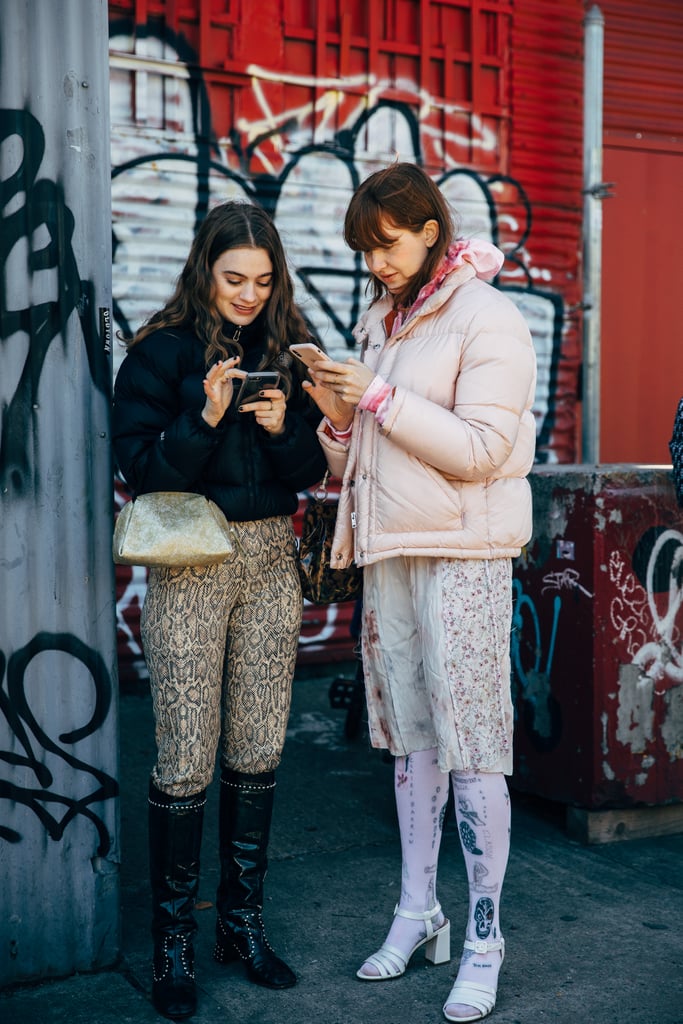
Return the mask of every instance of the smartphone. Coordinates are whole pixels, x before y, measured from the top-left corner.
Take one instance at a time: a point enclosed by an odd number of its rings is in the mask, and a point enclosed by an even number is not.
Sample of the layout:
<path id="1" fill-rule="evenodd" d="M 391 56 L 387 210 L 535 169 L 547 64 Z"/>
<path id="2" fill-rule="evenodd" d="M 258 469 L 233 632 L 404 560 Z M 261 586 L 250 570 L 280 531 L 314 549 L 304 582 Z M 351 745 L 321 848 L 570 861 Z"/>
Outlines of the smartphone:
<path id="1" fill-rule="evenodd" d="M 257 400 L 268 400 L 259 398 L 259 392 L 266 389 L 277 388 L 280 381 L 280 373 L 276 371 L 256 371 L 258 372 L 247 373 L 245 377 L 241 379 L 241 385 L 234 400 L 235 407 Z"/>
<path id="2" fill-rule="evenodd" d="M 313 343 L 300 343 L 290 345 L 289 350 L 302 362 L 308 367 L 317 361 L 322 360 L 332 361 L 330 356 Z"/>

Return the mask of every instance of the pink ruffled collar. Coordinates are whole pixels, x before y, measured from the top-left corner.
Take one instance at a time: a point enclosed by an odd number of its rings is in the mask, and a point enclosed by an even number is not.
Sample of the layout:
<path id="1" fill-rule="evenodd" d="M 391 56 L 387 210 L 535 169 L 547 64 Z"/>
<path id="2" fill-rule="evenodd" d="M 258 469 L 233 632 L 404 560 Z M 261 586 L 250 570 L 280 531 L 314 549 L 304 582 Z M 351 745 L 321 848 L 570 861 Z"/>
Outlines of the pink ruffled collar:
<path id="1" fill-rule="evenodd" d="M 489 280 L 495 277 L 504 263 L 504 253 L 491 243 L 476 239 L 460 239 L 449 246 L 447 253 L 435 275 L 420 291 L 414 303 L 407 311 L 399 310 L 390 333 L 395 334 L 405 321 L 417 311 L 426 301 L 433 294 L 438 290 L 451 272 L 467 263 L 472 266 L 477 277 L 483 280 Z"/>

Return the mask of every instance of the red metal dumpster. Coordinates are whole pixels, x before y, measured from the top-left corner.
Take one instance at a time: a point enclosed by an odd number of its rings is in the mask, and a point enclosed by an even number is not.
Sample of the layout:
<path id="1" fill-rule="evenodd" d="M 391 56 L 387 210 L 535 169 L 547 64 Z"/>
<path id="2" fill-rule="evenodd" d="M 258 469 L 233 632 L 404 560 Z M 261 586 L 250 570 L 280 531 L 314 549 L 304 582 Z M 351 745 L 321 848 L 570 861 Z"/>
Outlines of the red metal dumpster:
<path id="1" fill-rule="evenodd" d="M 590 809 L 663 804 L 683 800 L 683 511 L 676 506 L 670 467 L 603 465 L 539 467 L 530 475 L 534 497 L 534 536 L 514 567 L 514 604 L 512 639 L 513 685 L 516 715 L 514 788 L 536 795 Z"/>

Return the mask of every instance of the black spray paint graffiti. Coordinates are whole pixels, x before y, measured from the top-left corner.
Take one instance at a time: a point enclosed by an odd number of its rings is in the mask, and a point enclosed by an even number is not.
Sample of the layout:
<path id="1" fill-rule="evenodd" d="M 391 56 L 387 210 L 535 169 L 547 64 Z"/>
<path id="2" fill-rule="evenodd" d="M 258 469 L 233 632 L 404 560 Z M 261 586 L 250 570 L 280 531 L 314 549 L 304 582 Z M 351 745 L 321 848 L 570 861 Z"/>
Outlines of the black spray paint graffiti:
<path id="1" fill-rule="evenodd" d="M 98 324 L 92 282 L 81 280 L 72 244 L 75 221 L 60 184 L 40 176 L 46 147 L 45 134 L 38 120 L 26 110 L 0 109 L 0 145 L 4 150 L 0 188 L 0 357 L 16 376 L 6 373 L 3 381 L 14 380 L 12 393 L 3 395 L 0 443 L 0 491 L 3 501 L 17 501 L 24 495 L 38 492 L 40 486 L 32 455 L 40 446 L 39 390 L 48 353 L 55 342 L 67 349 L 67 322 L 76 314 L 85 344 L 91 384 L 106 397 L 111 391 L 108 357 L 98 339 Z M 8 658 L 0 651 L 0 709 L 15 740 L 12 750 L 0 750 L 0 761 L 12 769 L 0 782 L 0 798 L 31 809 L 52 839 L 61 840 L 69 823 L 79 816 L 92 821 L 98 835 L 99 855 L 107 855 L 111 845 L 110 831 L 90 806 L 114 798 L 119 790 L 115 779 L 72 754 L 67 748 L 101 729 L 111 703 L 111 682 L 101 656 L 73 635 L 40 633 Z M 67 653 L 87 668 L 95 686 L 95 707 L 90 721 L 55 738 L 41 726 L 26 694 L 27 671 L 35 656 L 53 651 Z M 15 844 L 23 838 L 15 829 L 0 824 L 0 839 Z M 60 793 L 54 789 L 56 775 L 61 778 Z M 88 775 L 96 782 L 86 794 Z M 74 773 L 70 784 L 66 766 Z"/>
<path id="2" fill-rule="evenodd" d="M 285 239 L 299 284 L 298 295 L 313 335 L 320 337 L 317 325 L 326 335 L 325 344 L 353 346 L 351 331 L 365 304 L 366 268 L 358 254 L 341 255 L 335 241 L 341 225 L 327 222 L 331 188 L 350 194 L 359 184 L 374 156 L 369 140 L 389 117 L 400 121 L 406 159 L 423 162 L 421 127 L 417 106 L 382 97 L 324 143 L 292 147 L 291 123 L 286 118 L 242 146 L 238 131 L 230 133 L 230 167 L 220 161 L 222 150 L 213 132 L 210 101 L 196 58 L 183 37 L 169 30 L 158 36 L 126 20 L 109 24 L 112 38 L 144 34 L 148 46 L 167 59 L 172 52 L 189 71 L 185 84 L 186 136 L 192 138 L 185 151 L 151 149 L 140 155 L 148 140 L 142 137 L 134 159 L 116 162 L 116 140 L 113 145 L 113 191 L 120 196 L 119 219 L 113 225 L 115 320 L 126 337 L 158 306 L 159 291 L 145 295 L 141 276 L 157 252 L 179 247 L 176 233 L 171 240 L 165 234 L 177 221 L 179 208 L 193 212 L 194 225 L 185 225 L 192 236 L 210 205 L 227 196 L 237 196 L 260 204 L 272 215 Z M 436 181 L 457 210 L 461 198 L 470 210 L 477 206 L 476 230 L 500 244 L 500 223 L 505 221 L 505 274 L 494 283 L 516 303 L 530 322 L 539 360 L 539 386 L 534 410 L 537 420 L 537 462 L 547 461 L 555 419 L 557 376 L 565 311 L 561 294 L 534 286 L 526 261 L 526 244 L 531 233 L 532 209 L 521 185 L 506 175 L 485 176 L 461 166 L 445 173 Z M 252 156 L 267 138 L 288 160 L 281 172 L 249 174 Z M 165 264 L 170 288 L 181 267 Z M 162 205 L 169 204 L 168 228 L 157 212 Z M 130 195 L 137 195 L 141 201 L 130 207 Z M 153 204 L 154 214 L 146 218 L 148 204 Z M 193 179 L 186 173 L 194 165 Z M 498 209 L 501 196 L 506 206 Z"/>
<path id="3" fill-rule="evenodd" d="M 436 181 L 448 198 L 460 188 L 474 190 L 488 214 L 488 227 L 493 243 L 499 242 L 495 189 L 503 182 L 514 192 L 527 221 L 515 245 L 506 247 L 506 261 L 524 281 L 513 285 L 493 282 L 525 312 L 527 307 L 543 328 L 543 340 L 535 339 L 544 383 L 537 396 L 537 462 L 545 461 L 554 420 L 554 400 L 562 335 L 564 304 L 561 295 L 535 288 L 520 254 L 530 230 L 531 208 L 520 184 L 498 176 L 487 179 L 465 168 L 448 172 Z M 301 186 L 296 186 L 297 174 L 305 165 L 309 204 L 314 204 L 318 189 L 323 194 L 327 188 L 324 178 L 333 163 L 342 168 L 352 190 L 360 181 L 358 154 L 337 144 L 305 147 L 292 157 L 282 174 L 252 181 L 212 160 L 208 166 L 213 182 L 206 181 L 207 164 L 197 167 L 195 187 L 204 194 L 212 190 L 216 198 L 229 189 L 267 209 L 291 242 L 294 234 L 291 201 L 292 190 L 301 193 Z M 311 303 L 320 310 L 332 333 L 349 347 L 353 347 L 352 329 L 364 306 L 367 271 L 359 254 L 347 253 L 345 262 L 325 261 L 324 253 L 315 253 L 315 261 L 299 260 L 293 268 Z M 144 230 L 131 231 L 131 222 L 114 223 L 114 316 L 123 334 L 130 336 L 133 327 L 127 309 L 132 300 L 127 277 L 121 292 L 117 288 L 117 229 L 128 235 L 124 260 L 130 276 L 130 265 L 144 267 L 153 256 L 154 245 L 164 248 L 164 223 L 156 216 L 144 224 Z M 153 182 L 156 208 L 162 200 L 164 189 L 177 172 L 172 165 L 194 163 L 192 156 L 156 152 L 118 165 L 113 172 L 113 189 L 119 177 L 124 182 L 123 193 L 138 190 L 143 198 Z M 342 309 L 334 305 L 340 295 L 346 296 Z M 413 112 L 406 109 L 403 117 L 416 122 Z M 307 317 L 312 334 L 318 336 L 315 324 Z M 352 133 L 344 132 L 344 139 L 353 141 Z M 290 176 L 295 183 L 293 190 L 288 189 Z M 188 181 L 183 170 L 183 185 Z"/>
<path id="4" fill-rule="evenodd" d="M 15 769 L 27 769 L 35 779 L 35 785 L 18 785 L 7 779 L 0 778 L 0 798 L 27 807 L 36 815 L 50 837 L 56 841 L 61 840 L 68 825 L 80 815 L 93 823 L 99 839 L 98 856 L 105 857 L 112 846 L 108 827 L 91 806 L 118 797 L 118 782 L 111 776 L 71 754 L 66 748 L 97 732 L 106 720 L 111 705 L 112 683 L 102 658 L 73 635 L 61 633 L 39 633 L 23 648 L 15 652 L 8 660 L 0 650 L 0 709 L 23 753 L 0 750 L 0 761 Z M 39 724 L 28 700 L 26 689 L 27 671 L 36 657 L 51 652 L 61 652 L 74 658 L 88 670 L 94 689 L 94 706 L 89 721 L 54 739 Z M 67 777 L 65 766 L 74 772 L 74 787 L 82 794 L 87 776 L 93 779 L 91 791 L 77 797 L 52 790 L 54 775 L 49 766 L 56 758 L 60 763 L 60 776 Z M 22 837 L 13 829 L 0 825 L 0 838 L 12 843 L 20 842 Z M 28 778 L 27 772 L 20 772 L 17 777 Z M 6 690 L 4 685 L 6 667 Z"/>
<path id="5" fill-rule="evenodd" d="M 37 484 L 32 479 L 31 453 L 36 445 L 38 428 L 37 395 L 46 356 L 51 345 L 58 337 L 65 337 L 67 321 L 75 309 L 80 320 L 93 386 L 105 395 L 109 394 L 109 365 L 102 345 L 98 344 L 98 325 L 94 305 L 94 290 L 91 282 L 81 281 L 72 245 L 74 218 L 66 203 L 62 186 L 39 176 L 45 149 L 44 132 L 35 117 L 25 110 L 0 109 L 0 145 L 20 155 L 11 173 L 0 181 L 0 336 L 3 346 L 24 346 L 22 335 L 29 338 L 27 354 L 14 394 L 3 409 L 0 442 L 0 483 L 5 491 L 19 496 Z M 51 300 L 32 304 L 29 299 L 31 278 L 43 271 L 54 271 L 57 283 Z M 14 266 L 24 246 L 28 248 L 27 264 Z M 12 353 L 2 352 L 8 364 Z"/>

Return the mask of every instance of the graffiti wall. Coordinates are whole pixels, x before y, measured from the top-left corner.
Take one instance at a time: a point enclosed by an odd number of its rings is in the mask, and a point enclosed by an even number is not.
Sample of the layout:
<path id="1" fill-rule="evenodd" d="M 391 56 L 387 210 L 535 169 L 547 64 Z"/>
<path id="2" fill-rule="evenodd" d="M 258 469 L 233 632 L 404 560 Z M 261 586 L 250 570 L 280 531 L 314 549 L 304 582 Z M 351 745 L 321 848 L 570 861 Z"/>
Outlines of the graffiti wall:
<path id="1" fill-rule="evenodd" d="M 112 964 L 118 952 L 117 742 L 113 578 L 109 559 L 111 528 L 111 462 L 108 426 L 111 386 L 110 178 L 106 132 L 108 101 L 105 6 L 69 0 L 59 8 L 29 0 L 6 0 L 0 25 L 0 468 L 0 774 L 0 984 Z M 65 37 L 62 16 L 68 13 L 79 28 Z"/>
<path id="2" fill-rule="evenodd" d="M 552 444 L 554 395 L 566 316 L 565 284 L 543 258 L 548 249 L 547 228 L 533 226 L 534 213 L 522 181 L 509 175 L 506 142 L 512 119 L 503 99 L 510 70 L 505 61 L 510 32 L 511 6 L 484 15 L 475 2 L 464 26 L 459 13 L 438 3 L 387 4 L 381 20 L 377 5 L 327 5 L 331 28 L 318 26 L 312 5 L 287 4 L 281 21 L 279 3 L 244 4 L 239 25 L 232 5 L 226 3 L 223 17 L 180 16 L 175 5 L 110 2 L 110 39 L 115 316 L 118 327 L 129 332 L 165 300 L 185 257 L 198 222 L 213 203 L 230 197 L 258 202 L 271 211 L 286 242 L 298 287 L 297 297 L 315 331 L 332 352 L 352 345 L 351 329 L 364 305 L 366 276 L 360 258 L 345 248 L 341 233 L 343 215 L 353 190 L 366 175 L 396 158 L 417 161 L 433 174 L 456 212 L 461 235 L 490 239 L 503 248 L 508 259 L 498 282 L 522 308 L 534 335 L 540 367 L 536 408 L 540 462 L 559 461 Z M 409 41 L 420 13 L 433 16 L 435 29 L 426 77 L 424 55 L 409 56 Z M 360 33 L 345 58 L 343 32 L 350 18 Z M 324 49 L 323 67 L 309 69 L 313 39 Z M 474 18 L 488 31 L 482 53 L 474 47 Z M 373 27 L 381 34 L 382 47 L 372 47 Z M 457 62 L 459 36 L 466 56 Z M 134 19 L 143 11 L 148 13 L 143 24 Z M 481 110 L 472 100 L 481 92 Z M 473 78 L 482 87 L 465 86 Z"/>
<path id="3" fill-rule="evenodd" d="M 584 2 L 566 0 L 553 6 L 553 33 L 548 32 L 547 5 L 538 0 L 486 3 L 475 0 L 389 0 L 385 3 L 227 2 L 173 4 L 160 0 L 110 0 L 110 40 L 115 317 L 120 329 L 130 332 L 167 297 L 199 221 L 212 204 L 230 196 L 261 204 L 272 213 L 286 243 L 301 306 L 316 336 L 337 356 L 352 347 L 351 329 L 366 301 L 364 266 L 342 241 L 342 221 L 349 198 L 364 176 L 397 158 L 421 163 L 439 185 L 456 213 L 460 234 L 492 240 L 507 257 L 496 284 L 517 303 L 532 330 L 539 370 L 535 409 L 537 432 L 537 537 L 515 571 L 516 625 L 513 635 L 519 734 L 517 774 L 521 787 L 548 789 L 547 796 L 591 804 L 670 798 L 681 786 L 672 766 L 679 755 L 681 724 L 675 666 L 680 658 L 671 487 L 664 482 L 666 514 L 641 492 L 621 494 L 605 521 L 594 480 L 573 481 L 566 500 L 544 500 L 544 479 L 576 460 L 580 431 L 582 138 Z M 338 609 L 308 609 L 301 652 L 325 656 L 343 638 Z M 145 581 L 141 578 L 131 605 L 121 595 L 118 613 L 136 616 Z M 670 563 L 674 589 L 668 605 L 660 568 Z M 627 531 L 638 501 L 639 536 Z"/>
<path id="4" fill-rule="evenodd" d="M 208 16 L 204 5 L 114 0 L 109 4 L 112 132 L 113 287 L 115 327 L 127 335 L 167 299 L 199 223 L 211 205 L 230 197 L 259 203 L 271 212 L 284 239 L 294 275 L 298 301 L 314 333 L 334 355 L 344 354 L 353 345 L 351 330 L 366 302 L 366 273 L 361 258 L 346 248 L 342 238 L 343 215 L 353 190 L 369 173 L 397 158 L 421 163 L 439 184 L 454 209 L 461 234 L 491 240 L 504 250 L 507 260 L 496 283 L 520 307 L 532 330 L 538 361 L 538 386 L 535 407 L 539 463 L 550 463 L 573 458 L 571 417 L 577 384 L 576 309 L 581 192 L 552 205 L 532 180 L 543 206 L 535 211 L 523 179 L 511 173 L 510 133 L 515 129 L 511 104 L 513 7 L 511 3 L 446 5 L 438 0 L 377 4 L 330 2 L 323 6 L 306 3 L 213 3 Z M 122 662 L 135 673 L 142 664 L 131 624 L 137 619 L 146 580 L 126 574 L 117 587 Z M 329 651 L 332 639 L 349 644 L 345 609 L 306 609 L 302 657 Z M 580 41 L 579 3 L 567 3 L 566 35 Z M 123 355 L 120 346 L 114 353 L 115 369 Z"/>

